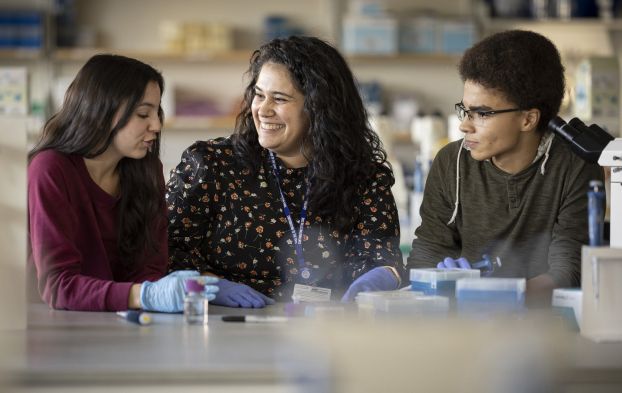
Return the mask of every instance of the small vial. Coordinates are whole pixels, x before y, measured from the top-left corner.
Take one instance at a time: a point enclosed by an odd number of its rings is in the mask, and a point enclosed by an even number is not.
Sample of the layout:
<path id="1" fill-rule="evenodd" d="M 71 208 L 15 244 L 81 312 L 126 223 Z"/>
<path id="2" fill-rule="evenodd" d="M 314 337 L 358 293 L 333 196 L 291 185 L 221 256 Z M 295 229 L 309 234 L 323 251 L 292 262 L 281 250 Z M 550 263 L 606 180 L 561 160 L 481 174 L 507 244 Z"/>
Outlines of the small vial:
<path id="1" fill-rule="evenodd" d="M 604 243 L 604 211 L 605 193 L 602 181 L 598 180 L 593 180 L 589 182 L 589 189 L 587 194 L 588 198 L 588 221 L 589 243 L 590 246 L 602 246 Z"/>
<path id="2" fill-rule="evenodd" d="M 204 294 L 204 284 L 196 279 L 187 279 L 185 282 L 187 292 L 184 301 L 184 320 L 186 324 L 197 325 L 208 325 L 208 300 Z"/>

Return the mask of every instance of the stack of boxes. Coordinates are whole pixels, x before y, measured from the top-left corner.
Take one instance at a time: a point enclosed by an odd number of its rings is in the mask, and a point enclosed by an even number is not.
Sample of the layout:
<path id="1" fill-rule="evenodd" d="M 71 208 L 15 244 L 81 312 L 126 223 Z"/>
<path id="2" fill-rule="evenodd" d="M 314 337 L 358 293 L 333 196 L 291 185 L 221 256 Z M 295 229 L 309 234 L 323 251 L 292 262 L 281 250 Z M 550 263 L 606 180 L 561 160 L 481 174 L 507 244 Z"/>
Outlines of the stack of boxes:
<path id="1" fill-rule="evenodd" d="M 345 53 L 353 55 L 395 55 L 401 53 L 451 54 L 461 54 L 476 41 L 476 29 L 473 21 L 426 15 L 397 18 L 385 10 L 381 3 L 361 1 L 351 1 L 349 12 L 343 19 L 343 48 Z"/>
<path id="2" fill-rule="evenodd" d="M 41 13 L 36 11 L 22 11 L 0 10 L 0 50 L 39 50 L 43 49 L 44 43 L 44 19 Z"/>

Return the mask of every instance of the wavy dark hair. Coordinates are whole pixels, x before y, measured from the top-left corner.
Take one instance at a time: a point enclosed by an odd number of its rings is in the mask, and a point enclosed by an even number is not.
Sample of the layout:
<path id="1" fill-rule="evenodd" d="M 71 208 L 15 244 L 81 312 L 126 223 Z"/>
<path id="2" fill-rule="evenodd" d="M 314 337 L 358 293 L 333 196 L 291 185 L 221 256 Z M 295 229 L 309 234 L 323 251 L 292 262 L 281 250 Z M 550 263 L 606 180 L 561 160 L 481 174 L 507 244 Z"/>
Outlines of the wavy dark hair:
<path id="1" fill-rule="evenodd" d="M 540 110 L 540 119 L 538 125 L 538 130 L 542 131 L 546 129 L 548 122 L 558 113 L 564 94 L 565 87 L 564 70 L 558 50 L 550 40 L 535 32 L 519 30 L 509 30 L 492 35 L 484 39 L 465 52 L 459 64 L 459 72 L 463 81 L 470 80 L 490 89 L 496 89 L 500 91 L 511 101 L 522 109 L 536 108 Z"/>
<path id="2" fill-rule="evenodd" d="M 80 70 L 66 92 L 61 109 L 48 120 L 37 144 L 29 153 L 29 161 L 39 152 L 50 149 L 66 154 L 78 155 L 87 158 L 92 158 L 101 154 L 109 147 L 118 131 L 126 125 L 143 98 L 148 82 L 156 82 L 163 93 L 165 84 L 160 73 L 152 67 L 134 59 L 116 55 L 101 54 L 91 57 Z M 166 221 L 160 160 L 160 132 L 150 150 L 143 159 L 123 158 L 117 165 L 120 181 L 120 196 L 118 246 L 122 262 L 127 270 L 140 254 L 150 249 L 158 253 L 159 247 L 152 235 L 153 225 L 163 225 Z M 158 108 L 159 118 L 163 121 L 162 109 Z M 113 124 L 120 111 L 120 117 L 117 123 Z"/>
<path id="3" fill-rule="evenodd" d="M 284 39 L 275 39 L 263 45 L 252 54 L 247 74 L 250 79 L 245 91 L 242 108 L 237 117 L 233 145 L 238 158 L 255 172 L 260 167 L 263 148 L 260 146 L 252 115 L 251 105 L 255 94 L 255 84 L 264 63 L 274 63 L 284 65 L 289 72 L 294 84 L 304 96 L 304 110 L 309 119 L 309 131 L 304 135 L 302 145 L 310 148 L 309 174 L 313 183 L 309 199 L 310 205 L 319 216 L 331 218 L 335 229 L 345 232 L 350 229 L 358 213 L 353 202 L 358 192 L 365 188 L 379 171 L 387 171 L 392 178 L 392 173 L 380 140 L 371 127 L 353 75 L 345 60 L 337 50 L 326 42 L 315 37 L 294 36 Z"/>

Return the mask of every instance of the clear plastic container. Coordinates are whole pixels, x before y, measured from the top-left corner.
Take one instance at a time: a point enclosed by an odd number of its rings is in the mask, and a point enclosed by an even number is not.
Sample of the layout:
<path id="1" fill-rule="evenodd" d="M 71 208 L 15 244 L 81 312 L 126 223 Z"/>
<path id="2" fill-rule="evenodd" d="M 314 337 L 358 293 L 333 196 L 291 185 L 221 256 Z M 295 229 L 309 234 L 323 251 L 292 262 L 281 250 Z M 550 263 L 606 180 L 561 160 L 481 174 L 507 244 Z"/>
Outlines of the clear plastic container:
<path id="1" fill-rule="evenodd" d="M 523 278 L 488 278 L 474 279 L 464 278 L 456 280 L 456 292 L 457 308 L 460 313 L 467 313 L 488 314 L 501 312 L 502 313 L 524 311 L 526 280 Z"/>
<path id="2" fill-rule="evenodd" d="M 476 269 L 447 269 L 428 268 L 424 269 L 410 269 L 411 290 L 416 291 L 420 291 L 427 295 L 435 295 L 446 296 L 452 298 L 455 296 L 455 288 L 456 280 L 463 278 L 468 278 L 479 279 L 480 275 L 480 271 Z"/>
<path id="3" fill-rule="evenodd" d="M 422 292 L 404 291 L 380 291 L 378 292 L 362 292 L 357 295 L 356 300 L 359 310 L 359 314 L 373 316 L 391 316 L 446 315 L 449 308 L 449 298 L 442 296 L 424 296 Z"/>

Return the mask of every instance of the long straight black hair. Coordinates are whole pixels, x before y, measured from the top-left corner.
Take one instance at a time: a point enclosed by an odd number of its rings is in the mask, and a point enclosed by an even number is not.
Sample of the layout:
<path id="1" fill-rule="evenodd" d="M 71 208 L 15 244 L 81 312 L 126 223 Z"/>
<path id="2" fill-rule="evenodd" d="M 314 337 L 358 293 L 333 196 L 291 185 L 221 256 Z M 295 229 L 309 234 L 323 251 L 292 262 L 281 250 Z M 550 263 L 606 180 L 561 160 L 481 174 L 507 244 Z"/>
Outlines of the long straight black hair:
<path id="1" fill-rule="evenodd" d="M 252 54 L 247 74 L 250 79 L 245 91 L 241 110 L 236 119 L 236 129 L 232 139 L 237 156 L 254 171 L 260 163 L 262 148 L 259 143 L 251 108 L 258 76 L 264 64 L 273 63 L 284 65 L 288 70 L 295 85 L 304 95 L 304 109 L 310 121 L 309 129 L 303 139 L 303 146 L 311 148 L 309 169 L 313 182 L 309 203 L 318 215 L 332 219 L 334 228 L 343 232 L 350 230 L 357 217 L 356 207 L 352 202 L 360 190 L 365 188 L 378 172 L 385 171 L 393 179 L 390 165 L 386 159 L 386 154 L 376 133 L 372 130 L 353 75 L 345 60 L 336 49 L 326 42 L 315 37 L 294 36 L 284 39 L 275 39 L 262 46 Z"/>
<path id="2" fill-rule="evenodd" d="M 50 149 L 66 154 L 78 155 L 87 158 L 93 158 L 103 153 L 109 147 L 118 131 L 126 125 L 143 98 L 148 82 L 156 82 L 163 93 L 165 83 L 160 73 L 152 67 L 137 60 L 119 55 L 102 54 L 91 57 L 80 70 L 66 92 L 62 108 L 47 121 L 39 141 L 29 153 L 29 161 L 39 152 Z M 165 205 L 163 191 L 164 187 L 159 156 L 160 146 L 160 132 L 151 148 L 143 159 L 123 158 L 118 164 L 117 169 L 120 180 L 120 187 L 118 249 L 123 263 L 128 270 L 141 253 L 149 251 L 156 252 L 160 250 L 153 236 L 153 227 L 166 224 Z M 160 106 L 157 113 L 163 123 L 163 113 Z M 118 122 L 113 124 L 119 114 Z"/>

